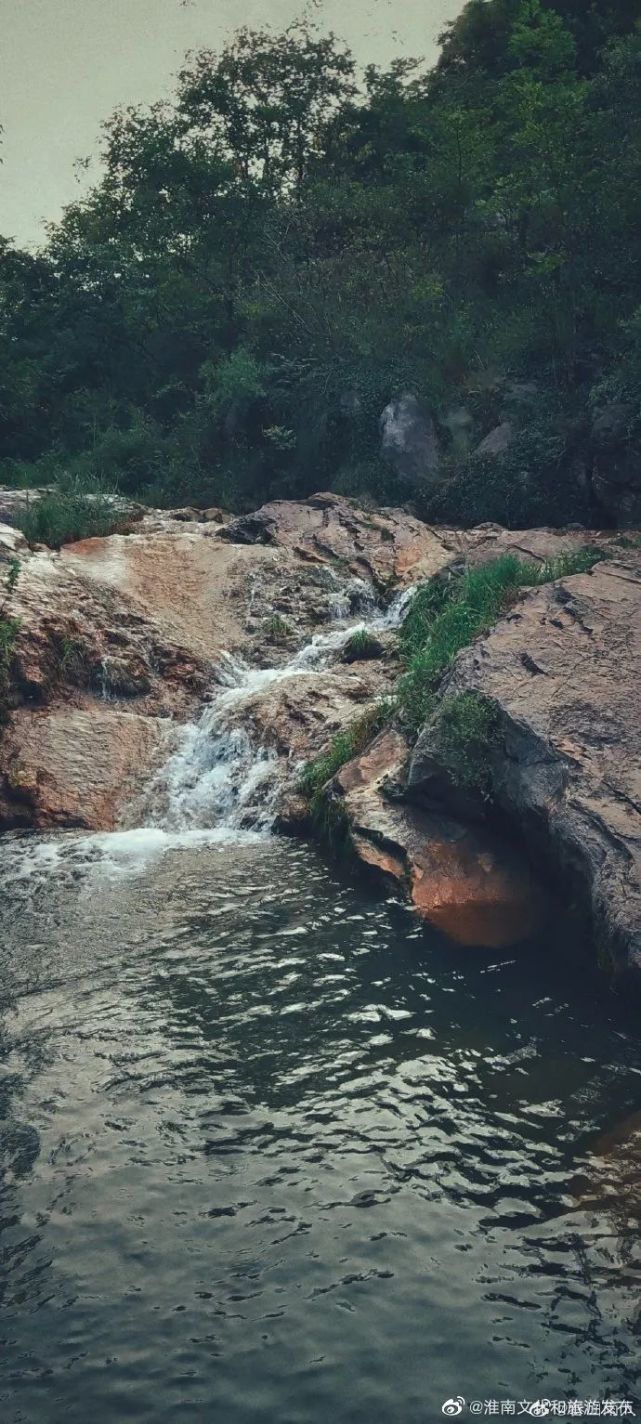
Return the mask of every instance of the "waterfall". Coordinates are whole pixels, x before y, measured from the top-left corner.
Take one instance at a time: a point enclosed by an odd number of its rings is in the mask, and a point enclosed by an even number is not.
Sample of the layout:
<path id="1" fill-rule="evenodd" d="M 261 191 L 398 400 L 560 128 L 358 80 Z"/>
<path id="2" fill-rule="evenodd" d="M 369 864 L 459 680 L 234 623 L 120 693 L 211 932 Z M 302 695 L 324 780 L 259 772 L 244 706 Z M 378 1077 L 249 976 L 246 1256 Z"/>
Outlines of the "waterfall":
<path id="1" fill-rule="evenodd" d="M 137 825 L 150 825 L 172 834 L 217 829 L 232 835 L 249 831 L 268 835 L 276 818 L 279 795 L 286 777 L 296 771 L 266 745 L 256 745 L 242 722 L 243 707 L 259 692 L 277 683 L 317 674 L 334 663 L 355 633 L 365 631 L 375 634 L 399 627 L 413 594 L 411 587 L 397 596 L 386 610 L 379 607 L 370 593 L 371 613 L 367 619 L 337 626 L 315 635 L 284 665 L 263 669 L 250 668 L 244 661 L 226 654 L 217 671 L 222 690 L 216 692 L 196 723 L 192 722 L 180 729 L 177 746 L 130 815 Z"/>
<path id="2" fill-rule="evenodd" d="M 198 720 L 177 728 L 174 749 L 139 800 L 132 805 L 121 830 L 88 834 L 70 831 L 51 837 L 5 837 L 2 849 L 2 874 L 5 891 L 9 885 L 16 902 L 41 892 L 47 896 L 51 875 L 68 877 L 70 889 L 80 882 L 90 893 L 97 876 L 112 881 L 140 870 L 169 850 L 203 846 L 226 848 L 235 841 L 246 843 L 262 839 L 272 830 L 284 784 L 297 773 L 297 767 L 250 735 L 242 711 L 255 694 L 280 681 L 314 677 L 338 660 L 348 640 L 360 630 L 381 634 L 400 625 L 415 590 L 404 590 L 385 610 L 376 604 L 372 591 L 360 582 L 351 586 L 344 600 L 336 599 L 334 623 L 323 633 L 316 634 L 282 666 L 254 669 L 241 659 L 224 653 L 218 663 L 216 687 Z M 357 622 L 347 621 L 355 605 L 366 615 Z"/>

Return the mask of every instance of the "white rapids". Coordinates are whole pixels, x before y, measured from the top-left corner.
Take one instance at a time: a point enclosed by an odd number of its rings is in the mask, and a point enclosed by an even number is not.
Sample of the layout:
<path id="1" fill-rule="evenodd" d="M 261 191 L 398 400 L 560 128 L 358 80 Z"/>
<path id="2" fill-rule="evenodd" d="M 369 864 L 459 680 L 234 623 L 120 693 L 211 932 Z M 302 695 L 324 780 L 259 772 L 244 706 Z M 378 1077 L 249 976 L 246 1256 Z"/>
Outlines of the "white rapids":
<path id="1" fill-rule="evenodd" d="M 275 683 L 315 674 L 335 661 L 354 634 L 360 631 L 381 632 L 399 627 L 413 594 L 413 588 L 400 593 L 386 610 L 377 609 L 368 620 L 336 627 L 316 635 L 283 666 L 258 669 L 228 655 L 217 671 L 222 686 L 198 720 L 181 728 L 177 749 L 153 779 L 141 803 L 133 809 L 134 815 L 172 832 L 209 828 L 225 829 L 230 835 L 249 829 L 266 835 L 271 830 L 276 816 L 278 798 L 285 770 L 282 759 L 268 747 L 256 746 L 242 725 L 242 706 L 258 692 Z"/>
<path id="2" fill-rule="evenodd" d="M 367 618 L 347 623 L 345 606 L 336 604 L 334 626 L 315 636 L 282 666 L 256 669 L 227 653 L 217 667 L 217 685 L 198 720 L 178 728 L 175 748 L 138 800 L 130 807 L 122 830 L 89 834 L 69 831 L 54 837 L 5 837 L 0 855 L 3 881 L 16 895 L 53 874 L 71 877 L 105 875 L 111 880 L 135 872 L 167 852 L 206 845 L 223 849 L 234 843 L 250 844 L 271 835 L 284 782 L 295 770 L 266 745 L 257 745 L 242 725 L 242 708 L 256 693 L 277 682 L 314 675 L 337 660 L 349 639 L 358 631 L 383 632 L 401 625 L 414 591 L 412 587 L 399 594 L 386 609 L 377 608 L 373 595 L 366 599 Z"/>

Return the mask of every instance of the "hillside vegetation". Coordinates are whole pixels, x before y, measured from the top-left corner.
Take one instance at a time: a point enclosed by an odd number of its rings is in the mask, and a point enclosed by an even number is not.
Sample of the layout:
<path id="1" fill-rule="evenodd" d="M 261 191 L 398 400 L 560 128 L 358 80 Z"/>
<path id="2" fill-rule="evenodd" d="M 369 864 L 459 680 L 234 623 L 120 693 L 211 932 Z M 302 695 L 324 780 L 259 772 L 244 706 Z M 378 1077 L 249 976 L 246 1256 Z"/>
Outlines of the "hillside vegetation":
<path id="1" fill-rule="evenodd" d="M 471 0 L 443 37 L 440 63 L 431 71 L 408 60 L 360 74 L 341 42 L 298 27 L 279 35 L 242 30 L 223 52 L 192 55 L 179 76 L 174 102 L 116 113 L 105 126 L 96 183 L 87 198 L 69 207 L 37 256 L 0 241 L 0 479 L 5 483 L 83 482 L 164 503 L 195 501 L 246 509 L 274 496 L 303 496 L 322 486 L 382 502 L 409 502 L 424 517 L 459 522 L 632 522 L 641 512 L 641 38 L 637 0 Z M 387 463 L 381 456 L 379 421 L 384 406 L 407 391 L 417 399 L 433 429 L 438 454 L 430 475 Z"/>

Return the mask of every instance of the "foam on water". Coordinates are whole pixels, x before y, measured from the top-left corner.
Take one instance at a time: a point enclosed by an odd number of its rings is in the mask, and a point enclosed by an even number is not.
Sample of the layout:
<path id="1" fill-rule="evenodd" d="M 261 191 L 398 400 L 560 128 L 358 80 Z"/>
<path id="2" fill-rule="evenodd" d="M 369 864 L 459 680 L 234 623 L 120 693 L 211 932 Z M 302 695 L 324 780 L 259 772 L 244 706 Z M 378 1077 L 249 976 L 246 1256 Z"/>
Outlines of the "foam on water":
<path id="1" fill-rule="evenodd" d="M 252 843 L 271 835 L 284 781 L 297 771 L 272 749 L 253 740 L 244 724 L 243 711 L 257 694 L 276 683 L 313 675 L 336 662 L 349 639 L 358 631 L 381 632 L 400 626 L 414 589 L 405 590 L 385 609 L 376 606 L 372 589 L 361 583 L 352 596 L 371 615 L 365 620 L 346 623 L 344 605 L 335 608 L 343 621 L 316 635 L 284 665 L 255 669 L 241 659 L 224 653 L 217 669 L 218 687 L 198 720 L 180 728 L 176 749 L 152 779 L 143 796 L 129 808 L 123 830 L 94 834 L 66 833 L 50 838 L 8 837 L 0 850 L 0 864 L 5 885 L 33 887 L 52 875 L 119 877 L 137 872 L 166 853 L 205 844 L 213 847 Z"/>
<path id="2" fill-rule="evenodd" d="M 133 813 L 166 829 L 180 830 L 215 826 L 233 833 L 249 828 L 268 835 L 276 818 L 278 798 L 285 777 L 293 771 L 271 748 L 254 744 L 243 724 L 243 709 L 256 694 L 277 683 L 315 674 L 334 663 L 350 639 L 358 632 L 382 633 L 400 626 L 414 591 L 408 588 L 396 597 L 387 609 L 376 609 L 368 620 L 342 625 L 315 636 L 284 665 L 257 669 L 227 655 L 219 669 L 219 681 L 224 685 L 198 721 L 183 727 L 176 750 L 153 780 L 141 805 Z"/>

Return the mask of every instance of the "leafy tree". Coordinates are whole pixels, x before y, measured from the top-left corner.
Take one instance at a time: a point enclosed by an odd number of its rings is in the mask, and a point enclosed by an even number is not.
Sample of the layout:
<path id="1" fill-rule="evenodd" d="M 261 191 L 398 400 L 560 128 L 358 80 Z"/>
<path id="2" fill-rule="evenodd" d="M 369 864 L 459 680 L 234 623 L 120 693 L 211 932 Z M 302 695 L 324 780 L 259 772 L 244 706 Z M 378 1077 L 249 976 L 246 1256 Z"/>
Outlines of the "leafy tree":
<path id="1" fill-rule="evenodd" d="M 5 479 L 107 481 L 156 501 L 223 501 L 242 508 L 273 495 L 303 495 L 322 485 L 387 501 L 408 497 L 380 458 L 378 422 L 383 405 L 404 389 L 417 394 L 436 420 L 446 481 L 422 512 L 447 519 L 556 520 L 601 518 L 590 488 L 592 423 L 608 402 L 638 408 L 641 192 L 641 37 L 636 0 L 470 0 L 444 35 L 441 58 L 433 71 L 410 59 L 357 74 L 354 59 L 335 39 L 297 25 L 282 34 L 244 29 L 220 52 L 187 57 L 173 102 L 120 110 L 103 126 L 100 179 L 86 198 L 70 206 L 36 257 L 0 241 L 0 454 Z M 482 438 L 499 424 L 513 429 L 512 447 L 499 457 L 483 453 Z M 626 454 L 641 453 L 641 415 L 626 424 Z M 453 434 L 460 415 L 466 438 Z"/>

